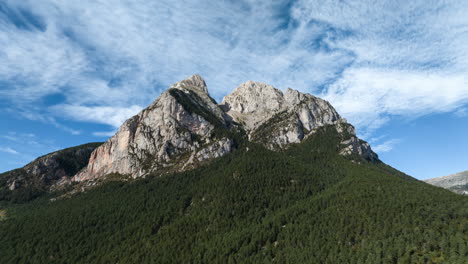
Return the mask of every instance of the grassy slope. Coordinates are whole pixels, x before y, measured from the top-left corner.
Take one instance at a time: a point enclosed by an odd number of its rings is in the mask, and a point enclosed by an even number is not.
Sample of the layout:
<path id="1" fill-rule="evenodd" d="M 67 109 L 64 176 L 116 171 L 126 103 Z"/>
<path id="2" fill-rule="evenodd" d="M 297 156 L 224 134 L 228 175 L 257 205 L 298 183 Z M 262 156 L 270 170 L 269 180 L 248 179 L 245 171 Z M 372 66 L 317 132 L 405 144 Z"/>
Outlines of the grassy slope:
<path id="1" fill-rule="evenodd" d="M 0 263 L 235 263 L 389 263 L 465 263 L 468 258 L 468 198 L 426 184 L 404 175 L 382 164 L 355 164 L 337 155 L 335 151 L 339 141 L 333 129 L 322 129 L 317 135 L 285 152 L 272 152 L 250 143 L 248 152 L 242 149 L 195 170 L 163 177 L 138 180 L 131 183 L 112 182 L 69 199 L 52 202 L 43 199 L 27 204 L 7 207 L 7 220 L 0 222 Z"/>

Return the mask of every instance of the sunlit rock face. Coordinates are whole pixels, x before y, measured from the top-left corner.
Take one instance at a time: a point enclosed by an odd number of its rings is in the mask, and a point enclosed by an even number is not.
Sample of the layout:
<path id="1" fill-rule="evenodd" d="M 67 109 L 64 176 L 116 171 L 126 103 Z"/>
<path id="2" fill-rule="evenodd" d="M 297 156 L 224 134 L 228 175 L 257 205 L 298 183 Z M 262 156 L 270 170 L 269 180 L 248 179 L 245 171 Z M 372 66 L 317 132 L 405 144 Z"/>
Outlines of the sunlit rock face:
<path id="1" fill-rule="evenodd" d="M 180 171 L 196 167 L 200 164 L 227 154 L 235 149 L 236 142 L 227 134 L 219 131 L 229 131 L 234 128 L 244 130 L 249 140 L 260 143 L 272 150 L 279 150 L 293 143 L 299 143 L 315 132 L 317 128 L 327 125 L 336 126 L 336 129 L 348 135 L 342 145 L 341 155 L 357 154 L 368 160 L 378 160 L 377 155 L 371 150 L 369 145 L 357 138 L 353 127 L 346 122 L 326 100 L 288 88 L 284 93 L 271 85 L 250 81 L 243 83 L 230 94 L 225 97 L 219 106 L 210 96 L 205 81 L 198 75 L 194 75 L 173 85 L 159 96 L 152 104 L 135 116 L 127 120 L 120 128 L 117 133 L 92 153 L 88 166 L 74 177 L 73 181 L 82 181 L 94 179 L 113 173 L 138 177 L 153 173 L 161 173 L 167 171 Z"/>
<path id="2" fill-rule="evenodd" d="M 230 94 L 224 98 L 221 104 L 223 108 L 232 119 L 243 125 L 251 140 L 262 142 L 270 149 L 281 148 L 286 146 L 291 143 L 299 143 L 316 128 L 338 122 L 341 118 L 334 108 L 327 101 L 308 94 L 304 94 L 289 88 L 284 93 L 270 85 L 249 81 L 242 84 Z"/>
<path id="3" fill-rule="evenodd" d="M 161 94 L 159 98 L 137 115 L 127 120 L 120 128 L 118 132 L 92 154 L 87 168 L 75 176 L 74 181 L 80 181 L 87 180 L 113 173 L 117 173 L 137 177 L 153 172 L 161 171 L 169 167 L 176 169 L 187 168 L 191 167 L 189 161 L 195 165 L 196 161 L 202 161 L 210 158 L 224 155 L 232 151 L 232 145 L 230 139 L 223 139 L 223 144 L 219 144 L 214 132 L 215 126 L 225 126 L 224 113 L 209 95 L 205 82 L 199 75 L 195 75 L 177 83 Z M 208 148 L 210 154 L 206 153 Z M 195 157 L 190 160 L 191 155 Z"/>

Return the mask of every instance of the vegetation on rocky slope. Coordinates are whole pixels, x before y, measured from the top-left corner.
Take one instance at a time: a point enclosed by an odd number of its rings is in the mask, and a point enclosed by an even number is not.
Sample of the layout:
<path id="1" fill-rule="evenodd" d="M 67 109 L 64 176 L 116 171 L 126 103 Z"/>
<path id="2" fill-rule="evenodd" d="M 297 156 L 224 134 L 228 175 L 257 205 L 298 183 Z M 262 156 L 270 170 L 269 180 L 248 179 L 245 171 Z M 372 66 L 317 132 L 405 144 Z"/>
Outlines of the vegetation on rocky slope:
<path id="1" fill-rule="evenodd" d="M 63 178 L 71 177 L 87 165 L 91 154 L 93 150 L 102 144 L 102 142 L 90 143 L 61 150 L 47 154 L 38 158 L 24 167 L 0 174 L 0 201 L 4 200 L 16 202 L 26 202 L 36 198 L 48 191 L 55 183 Z M 12 184 L 14 188 L 9 188 Z"/>
<path id="2" fill-rule="evenodd" d="M 468 198 L 423 183 L 392 169 L 384 164 L 352 161 L 337 154 L 341 137 L 332 126 L 326 126 L 300 144 L 296 144 L 284 151 L 274 152 L 256 144 L 242 143 L 236 151 L 197 169 L 161 177 L 155 176 L 128 182 L 111 182 L 72 197 L 52 202 L 44 197 L 23 205 L 2 204 L 8 214 L 8 219 L 0 223 L 0 263 L 273 263 L 466 263 L 468 256 Z"/>

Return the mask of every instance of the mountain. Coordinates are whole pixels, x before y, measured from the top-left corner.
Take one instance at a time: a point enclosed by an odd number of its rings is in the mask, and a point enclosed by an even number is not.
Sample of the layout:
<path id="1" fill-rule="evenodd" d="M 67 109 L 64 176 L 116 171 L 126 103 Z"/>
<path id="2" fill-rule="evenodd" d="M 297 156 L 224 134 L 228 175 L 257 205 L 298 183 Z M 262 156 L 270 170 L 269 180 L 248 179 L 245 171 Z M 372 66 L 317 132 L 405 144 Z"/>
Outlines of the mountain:
<path id="1" fill-rule="evenodd" d="M 90 143 L 65 149 L 51 153 L 38 158 L 25 166 L 21 168 L 10 171 L 0 174 L 0 200 L 8 199 L 21 200 L 29 200 L 39 195 L 44 192 L 52 190 L 65 184 L 70 183 L 71 178 L 79 171 L 87 165 L 91 154 L 101 143 Z"/>
<path id="2" fill-rule="evenodd" d="M 172 86 L 147 108 L 125 122 L 116 134 L 91 153 L 88 165 L 72 178 L 71 188 L 91 186 L 71 195 L 49 193 L 23 205 L 0 200 L 0 263 L 326 263 L 447 263 L 464 264 L 468 258 L 468 198 L 417 180 L 384 164 L 365 142 L 356 137 L 354 127 L 341 118 L 329 103 L 319 98 L 290 89 L 283 92 L 263 83 L 249 82 L 242 84 L 218 105 L 210 96 L 202 77 L 195 75 Z"/>
<path id="3" fill-rule="evenodd" d="M 464 171 L 464 172 L 457 173 L 455 174 L 442 177 L 434 178 L 425 180 L 427 183 L 450 190 L 456 193 L 467 195 L 468 195 L 468 171 Z"/>
<path id="4" fill-rule="evenodd" d="M 225 155 L 236 149 L 239 142 L 239 134 L 246 132 L 250 141 L 260 143 L 271 149 L 279 149 L 287 147 L 292 143 L 298 143 L 315 133 L 316 129 L 325 125 L 332 125 L 339 131 L 343 138 L 341 149 L 343 155 L 358 154 L 371 161 L 378 161 L 378 156 L 372 151 L 367 143 L 357 138 L 353 127 L 342 118 L 328 102 L 319 98 L 290 89 L 284 93 L 270 85 L 251 81 L 242 84 L 232 93 L 224 98 L 223 102 L 219 105 L 210 96 L 204 80 L 198 75 L 194 75 L 173 85 L 148 107 L 124 123 L 115 135 L 92 153 L 88 166 L 72 179 L 77 182 L 99 179 L 111 174 L 116 173 L 136 178 L 151 174 L 161 174 L 194 168 L 208 161 Z"/>

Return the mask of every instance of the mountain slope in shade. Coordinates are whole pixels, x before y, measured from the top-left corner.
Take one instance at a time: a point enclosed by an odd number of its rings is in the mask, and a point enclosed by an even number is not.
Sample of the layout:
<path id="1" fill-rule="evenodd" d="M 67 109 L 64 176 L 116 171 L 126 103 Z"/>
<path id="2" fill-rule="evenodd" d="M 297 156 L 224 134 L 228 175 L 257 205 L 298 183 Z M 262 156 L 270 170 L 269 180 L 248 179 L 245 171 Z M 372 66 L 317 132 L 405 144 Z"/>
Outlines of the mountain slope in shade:
<path id="1" fill-rule="evenodd" d="M 102 144 L 100 141 L 99 143 L 90 143 L 70 148 L 65 149 L 50 153 L 38 158 L 25 166 L 21 168 L 10 171 L 0 174 L 0 200 L 9 199 L 29 200 L 42 192 L 47 191 L 70 182 L 73 176 L 87 165 L 91 154 L 96 148 Z"/>
<path id="2" fill-rule="evenodd" d="M 464 172 L 457 173 L 455 174 L 442 177 L 434 178 L 425 180 L 425 182 L 430 184 L 450 190 L 456 193 L 467 195 L 468 195 L 468 171 L 464 171 Z"/>

